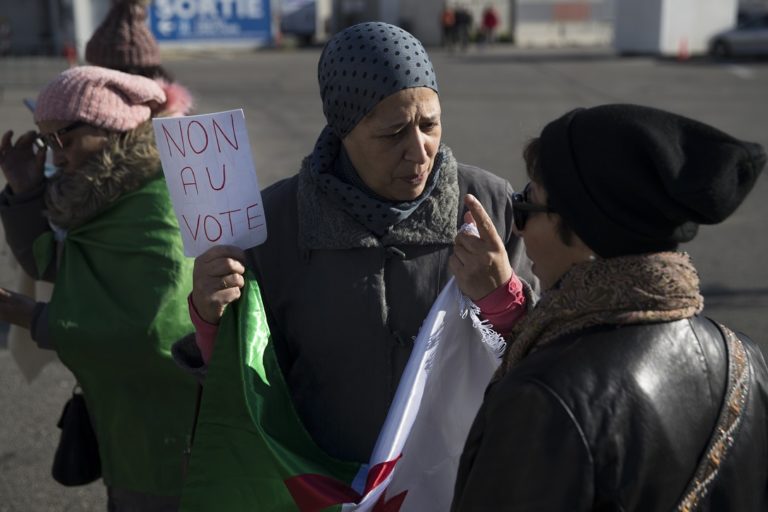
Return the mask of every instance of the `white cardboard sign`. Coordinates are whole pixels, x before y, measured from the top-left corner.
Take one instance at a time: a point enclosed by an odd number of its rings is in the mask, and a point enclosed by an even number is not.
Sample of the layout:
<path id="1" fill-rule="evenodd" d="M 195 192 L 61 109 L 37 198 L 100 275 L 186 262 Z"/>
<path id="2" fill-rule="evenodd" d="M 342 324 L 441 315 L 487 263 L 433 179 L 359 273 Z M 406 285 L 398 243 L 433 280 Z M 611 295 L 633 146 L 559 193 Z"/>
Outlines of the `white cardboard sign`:
<path id="1" fill-rule="evenodd" d="M 185 254 L 196 258 L 212 246 L 226 244 L 246 249 L 263 243 L 268 236 L 260 190 L 253 160 L 242 109 L 193 116 L 153 118 L 153 127 L 163 169 L 184 242 Z"/>

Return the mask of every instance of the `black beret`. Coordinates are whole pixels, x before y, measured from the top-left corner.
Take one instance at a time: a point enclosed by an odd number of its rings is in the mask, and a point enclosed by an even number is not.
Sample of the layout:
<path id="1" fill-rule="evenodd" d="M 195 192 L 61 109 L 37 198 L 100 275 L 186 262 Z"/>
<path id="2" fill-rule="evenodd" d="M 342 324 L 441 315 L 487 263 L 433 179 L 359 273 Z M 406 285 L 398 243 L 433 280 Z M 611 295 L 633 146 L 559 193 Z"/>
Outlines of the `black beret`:
<path id="1" fill-rule="evenodd" d="M 676 249 L 678 243 L 689 241 L 696 235 L 699 224 L 716 224 L 728 217 L 740 204 L 751 189 L 766 162 L 766 153 L 759 144 L 742 141 L 703 123 L 665 111 L 636 105 L 616 104 L 571 111 L 547 125 L 540 136 L 539 178 L 548 195 L 548 203 L 589 247 L 603 258 Z"/>

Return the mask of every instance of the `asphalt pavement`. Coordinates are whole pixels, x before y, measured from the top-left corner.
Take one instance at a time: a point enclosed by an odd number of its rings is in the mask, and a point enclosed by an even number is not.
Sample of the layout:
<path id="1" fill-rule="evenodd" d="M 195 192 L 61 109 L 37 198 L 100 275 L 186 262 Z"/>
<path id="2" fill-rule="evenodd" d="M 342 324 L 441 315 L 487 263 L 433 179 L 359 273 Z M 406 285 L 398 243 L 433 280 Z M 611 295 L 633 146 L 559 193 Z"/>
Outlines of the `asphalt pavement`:
<path id="1" fill-rule="evenodd" d="M 608 103 L 636 103 L 667 109 L 708 122 L 738 137 L 768 145 L 768 61 L 714 62 L 704 59 L 681 62 L 644 57 L 621 58 L 606 49 L 568 49 L 524 50 L 501 46 L 480 52 L 458 53 L 429 49 L 437 75 L 443 112 L 443 138 L 461 161 L 482 167 L 508 179 L 517 189 L 526 183 L 520 151 L 526 140 L 538 134 L 545 123 L 573 108 Z M 199 114 L 243 107 L 260 182 L 263 187 L 295 172 L 324 124 L 315 75 L 319 49 L 281 51 L 165 54 L 165 65 L 195 94 Z M 0 326 L 0 512 L 77 511 L 105 510 L 104 490 L 100 482 L 79 488 L 63 488 L 50 478 L 50 466 L 59 433 L 55 425 L 74 380 L 60 363 L 49 364 L 35 381 L 27 384 L 4 344 L 5 325 Z M 722 225 L 702 227 L 698 237 L 686 246 L 699 270 L 706 302 L 705 313 L 749 335 L 768 348 L 768 271 L 763 258 L 768 248 L 768 232 L 764 225 L 768 215 L 768 179 L 764 174 L 742 207 Z M 0 133 L 10 128 L 18 132 L 35 127 L 22 102 L 67 65 L 63 60 L 35 58 L 1 58 L 0 63 Z M 0 243 L 0 286 L 14 289 L 18 272 L 6 245 Z"/>

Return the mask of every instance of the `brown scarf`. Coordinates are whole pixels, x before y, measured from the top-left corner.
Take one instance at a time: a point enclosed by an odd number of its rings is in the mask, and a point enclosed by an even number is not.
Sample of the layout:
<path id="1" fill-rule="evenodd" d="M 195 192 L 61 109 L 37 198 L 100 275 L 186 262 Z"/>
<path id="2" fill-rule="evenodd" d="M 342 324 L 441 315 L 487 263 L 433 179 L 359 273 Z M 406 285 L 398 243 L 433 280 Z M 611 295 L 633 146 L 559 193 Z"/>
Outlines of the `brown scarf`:
<path id="1" fill-rule="evenodd" d="M 557 286 L 547 291 L 536 306 L 518 323 L 508 337 L 509 345 L 497 374 L 497 378 L 505 374 L 532 351 L 560 337 L 596 325 L 620 325 L 671 321 L 691 317 L 703 309 L 703 298 L 700 294 L 698 274 L 686 253 L 675 251 L 601 259 L 576 265 L 566 273 Z"/>

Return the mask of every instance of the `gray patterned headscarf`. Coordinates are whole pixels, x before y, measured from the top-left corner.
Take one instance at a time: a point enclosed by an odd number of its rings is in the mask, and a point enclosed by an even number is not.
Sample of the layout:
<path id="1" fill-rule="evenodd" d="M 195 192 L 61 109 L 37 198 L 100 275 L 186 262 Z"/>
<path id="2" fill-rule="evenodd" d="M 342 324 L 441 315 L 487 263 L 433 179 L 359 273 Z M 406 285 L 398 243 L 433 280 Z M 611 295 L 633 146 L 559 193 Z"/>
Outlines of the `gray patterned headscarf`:
<path id="1" fill-rule="evenodd" d="M 436 77 L 430 60 L 422 44 L 408 32 L 396 26 L 380 22 L 369 22 L 352 26 L 335 35 L 325 46 L 318 64 L 318 79 L 327 125 L 319 137 L 310 159 L 310 169 L 317 179 L 321 189 L 344 210 L 377 235 L 382 235 L 393 225 L 407 218 L 433 190 L 443 155 L 438 154 L 424 191 L 418 199 L 406 202 L 391 202 L 378 196 L 363 183 L 344 151 L 341 140 L 349 134 L 363 117 L 385 98 L 401 90 L 416 87 L 427 87 L 438 93 Z"/>
<path id="2" fill-rule="evenodd" d="M 352 26 L 335 35 L 325 46 L 318 64 L 318 78 L 324 113 L 328 124 L 339 138 L 343 139 L 367 113 L 386 97 L 403 89 L 425 86 L 438 92 L 434 70 L 424 47 L 414 36 L 399 27 L 381 22 L 369 22 Z"/>

